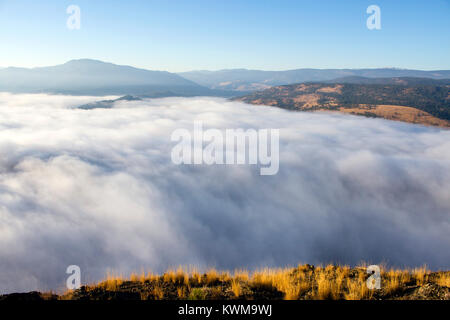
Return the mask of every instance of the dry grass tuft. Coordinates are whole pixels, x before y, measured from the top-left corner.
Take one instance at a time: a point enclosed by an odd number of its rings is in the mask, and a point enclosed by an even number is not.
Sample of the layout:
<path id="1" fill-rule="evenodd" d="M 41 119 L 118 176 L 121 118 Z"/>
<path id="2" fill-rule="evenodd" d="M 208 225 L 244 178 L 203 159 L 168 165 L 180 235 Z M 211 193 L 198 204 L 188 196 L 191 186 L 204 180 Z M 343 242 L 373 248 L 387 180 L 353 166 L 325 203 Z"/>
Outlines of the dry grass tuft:
<path id="1" fill-rule="evenodd" d="M 437 276 L 436 283 L 441 286 L 448 287 L 450 287 L 450 272 L 446 271 L 448 272 L 443 272 L 438 274 Z"/>
<path id="2" fill-rule="evenodd" d="M 242 289 L 240 283 L 240 281 L 236 279 L 233 279 L 231 283 L 231 289 L 235 297 L 238 298 L 240 297 L 242 293 Z"/>

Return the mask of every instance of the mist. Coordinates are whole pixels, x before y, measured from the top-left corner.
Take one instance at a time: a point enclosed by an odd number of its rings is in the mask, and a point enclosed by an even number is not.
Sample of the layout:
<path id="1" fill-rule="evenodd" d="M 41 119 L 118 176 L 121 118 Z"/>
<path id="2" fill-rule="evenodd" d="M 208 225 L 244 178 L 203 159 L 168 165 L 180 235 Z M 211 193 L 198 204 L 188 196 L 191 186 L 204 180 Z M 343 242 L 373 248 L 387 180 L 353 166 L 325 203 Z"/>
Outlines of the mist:
<path id="1" fill-rule="evenodd" d="M 67 265 L 80 265 L 83 283 L 101 280 L 109 270 L 124 274 L 145 269 L 160 273 L 170 267 L 195 265 L 200 268 L 214 267 L 224 269 L 334 263 L 355 265 L 362 261 L 400 267 L 428 266 L 433 269 L 449 269 L 450 262 L 450 131 L 442 129 L 384 120 L 336 114 L 293 112 L 271 107 L 250 105 L 218 98 L 171 98 L 116 102 L 113 109 L 78 110 L 75 106 L 112 97 L 79 97 L 36 94 L 0 94 L 0 293 L 37 290 L 64 290 Z M 280 129 L 279 172 L 272 176 L 261 176 L 258 167 L 250 165 L 175 165 L 171 160 L 171 132 L 181 128 L 192 130 L 194 121 L 202 121 L 206 129 Z"/>

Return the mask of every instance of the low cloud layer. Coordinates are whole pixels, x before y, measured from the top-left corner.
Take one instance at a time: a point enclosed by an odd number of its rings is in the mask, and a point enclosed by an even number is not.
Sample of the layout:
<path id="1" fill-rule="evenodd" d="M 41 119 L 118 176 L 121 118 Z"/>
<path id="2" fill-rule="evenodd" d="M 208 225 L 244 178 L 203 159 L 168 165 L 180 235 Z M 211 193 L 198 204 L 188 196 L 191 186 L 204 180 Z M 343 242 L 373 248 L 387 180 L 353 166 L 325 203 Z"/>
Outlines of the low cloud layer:
<path id="1" fill-rule="evenodd" d="M 78 110 L 74 106 L 94 101 L 99 98 L 38 95 L 13 95 L 1 93 L 0 102 L 0 292 L 63 289 L 68 265 L 80 265 L 84 282 L 102 279 L 108 270 L 125 273 L 149 269 L 159 272 L 171 266 L 194 265 L 201 267 L 232 268 L 295 265 L 300 262 L 315 264 L 333 262 L 352 264 L 362 261 L 412 267 L 426 264 L 433 269 L 450 268 L 450 131 L 382 120 L 323 113 L 296 113 L 275 108 L 249 105 L 213 98 L 173 98 L 117 103 L 113 109 Z M 280 128 L 280 167 L 277 176 L 261 176 L 256 166 L 195 165 L 174 165 L 171 161 L 171 133 L 180 127 L 192 130 L 194 121 L 203 121 L 206 128 Z"/>

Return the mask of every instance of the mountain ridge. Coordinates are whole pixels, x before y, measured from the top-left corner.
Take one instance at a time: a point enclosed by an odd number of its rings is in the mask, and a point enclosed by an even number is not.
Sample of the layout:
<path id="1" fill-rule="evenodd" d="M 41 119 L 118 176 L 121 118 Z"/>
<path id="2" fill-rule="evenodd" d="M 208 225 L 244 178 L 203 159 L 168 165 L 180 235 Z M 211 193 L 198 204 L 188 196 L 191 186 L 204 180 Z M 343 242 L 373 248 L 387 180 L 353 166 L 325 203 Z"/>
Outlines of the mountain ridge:
<path id="1" fill-rule="evenodd" d="M 197 95 L 216 96 L 229 96 L 233 94 L 223 91 L 209 89 L 173 73 L 165 71 L 156 71 L 136 68 L 131 66 L 119 65 L 92 59 L 79 59 L 69 61 L 63 64 L 46 67 L 27 68 L 11 67 L 0 69 L 0 91 L 6 91 L 16 93 L 44 93 L 86 95 L 150 95 L 162 92 L 172 92 L 181 96 L 193 96 Z"/>
<path id="2" fill-rule="evenodd" d="M 358 76 L 370 78 L 405 77 L 416 77 L 438 79 L 450 79 L 450 70 L 433 70 L 429 71 L 409 69 L 385 68 L 342 69 L 325 69 L 303 68 L 298 69 L 279 71 L 269 71 L 242 69 L 227 69 L 215 71 L 191 71 L 178 73 L 180 76 L 212 89 L 219 89 L 243 91 L 256 91 L 274 86 L 285 85 L 305 82 L 318 81 L 327 81 L 339 78 L 351 76 Z"/>

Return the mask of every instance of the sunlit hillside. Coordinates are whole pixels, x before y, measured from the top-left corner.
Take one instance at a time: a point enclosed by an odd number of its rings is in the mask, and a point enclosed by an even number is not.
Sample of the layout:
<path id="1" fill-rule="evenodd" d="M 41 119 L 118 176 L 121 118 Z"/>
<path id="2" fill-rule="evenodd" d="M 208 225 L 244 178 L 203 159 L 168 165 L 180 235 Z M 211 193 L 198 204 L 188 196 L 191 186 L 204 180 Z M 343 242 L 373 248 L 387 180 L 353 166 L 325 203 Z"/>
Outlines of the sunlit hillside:
<path id="1" fill-rule="evenodd" d="M 315 267 L 307 264 L 292 268 L 264 269 L 251 272 L 244 270 L 238 270 L 231 272 L 212 269 L 204 273 L 197 272 L 194 268 L 170 270 L 161 275 L 154 274 L 150 272 L 143 272 L 126 277 L 120 275 L 108 274 L 105 280 L 98 283 L 86 285 L 77 290 L 67 292 L 60 296 L 49 294 L 42 295 L 44 299 L 83 300 L 214 300 L 218 299 L 273 300 L 283 299 L 288 300 L 322 300 L 326 299 L 341 300 L 380 299 L 417 299 L 450 300 L 450 271 L 431 272 L 424 267 L 406 270 L 381 268 L 381 278 L 380 289 L 369 289 L 367 281 L 371 275 L 364 266 L 353 267 L 329 265 L 325 267 L 319 266 Z"/>

